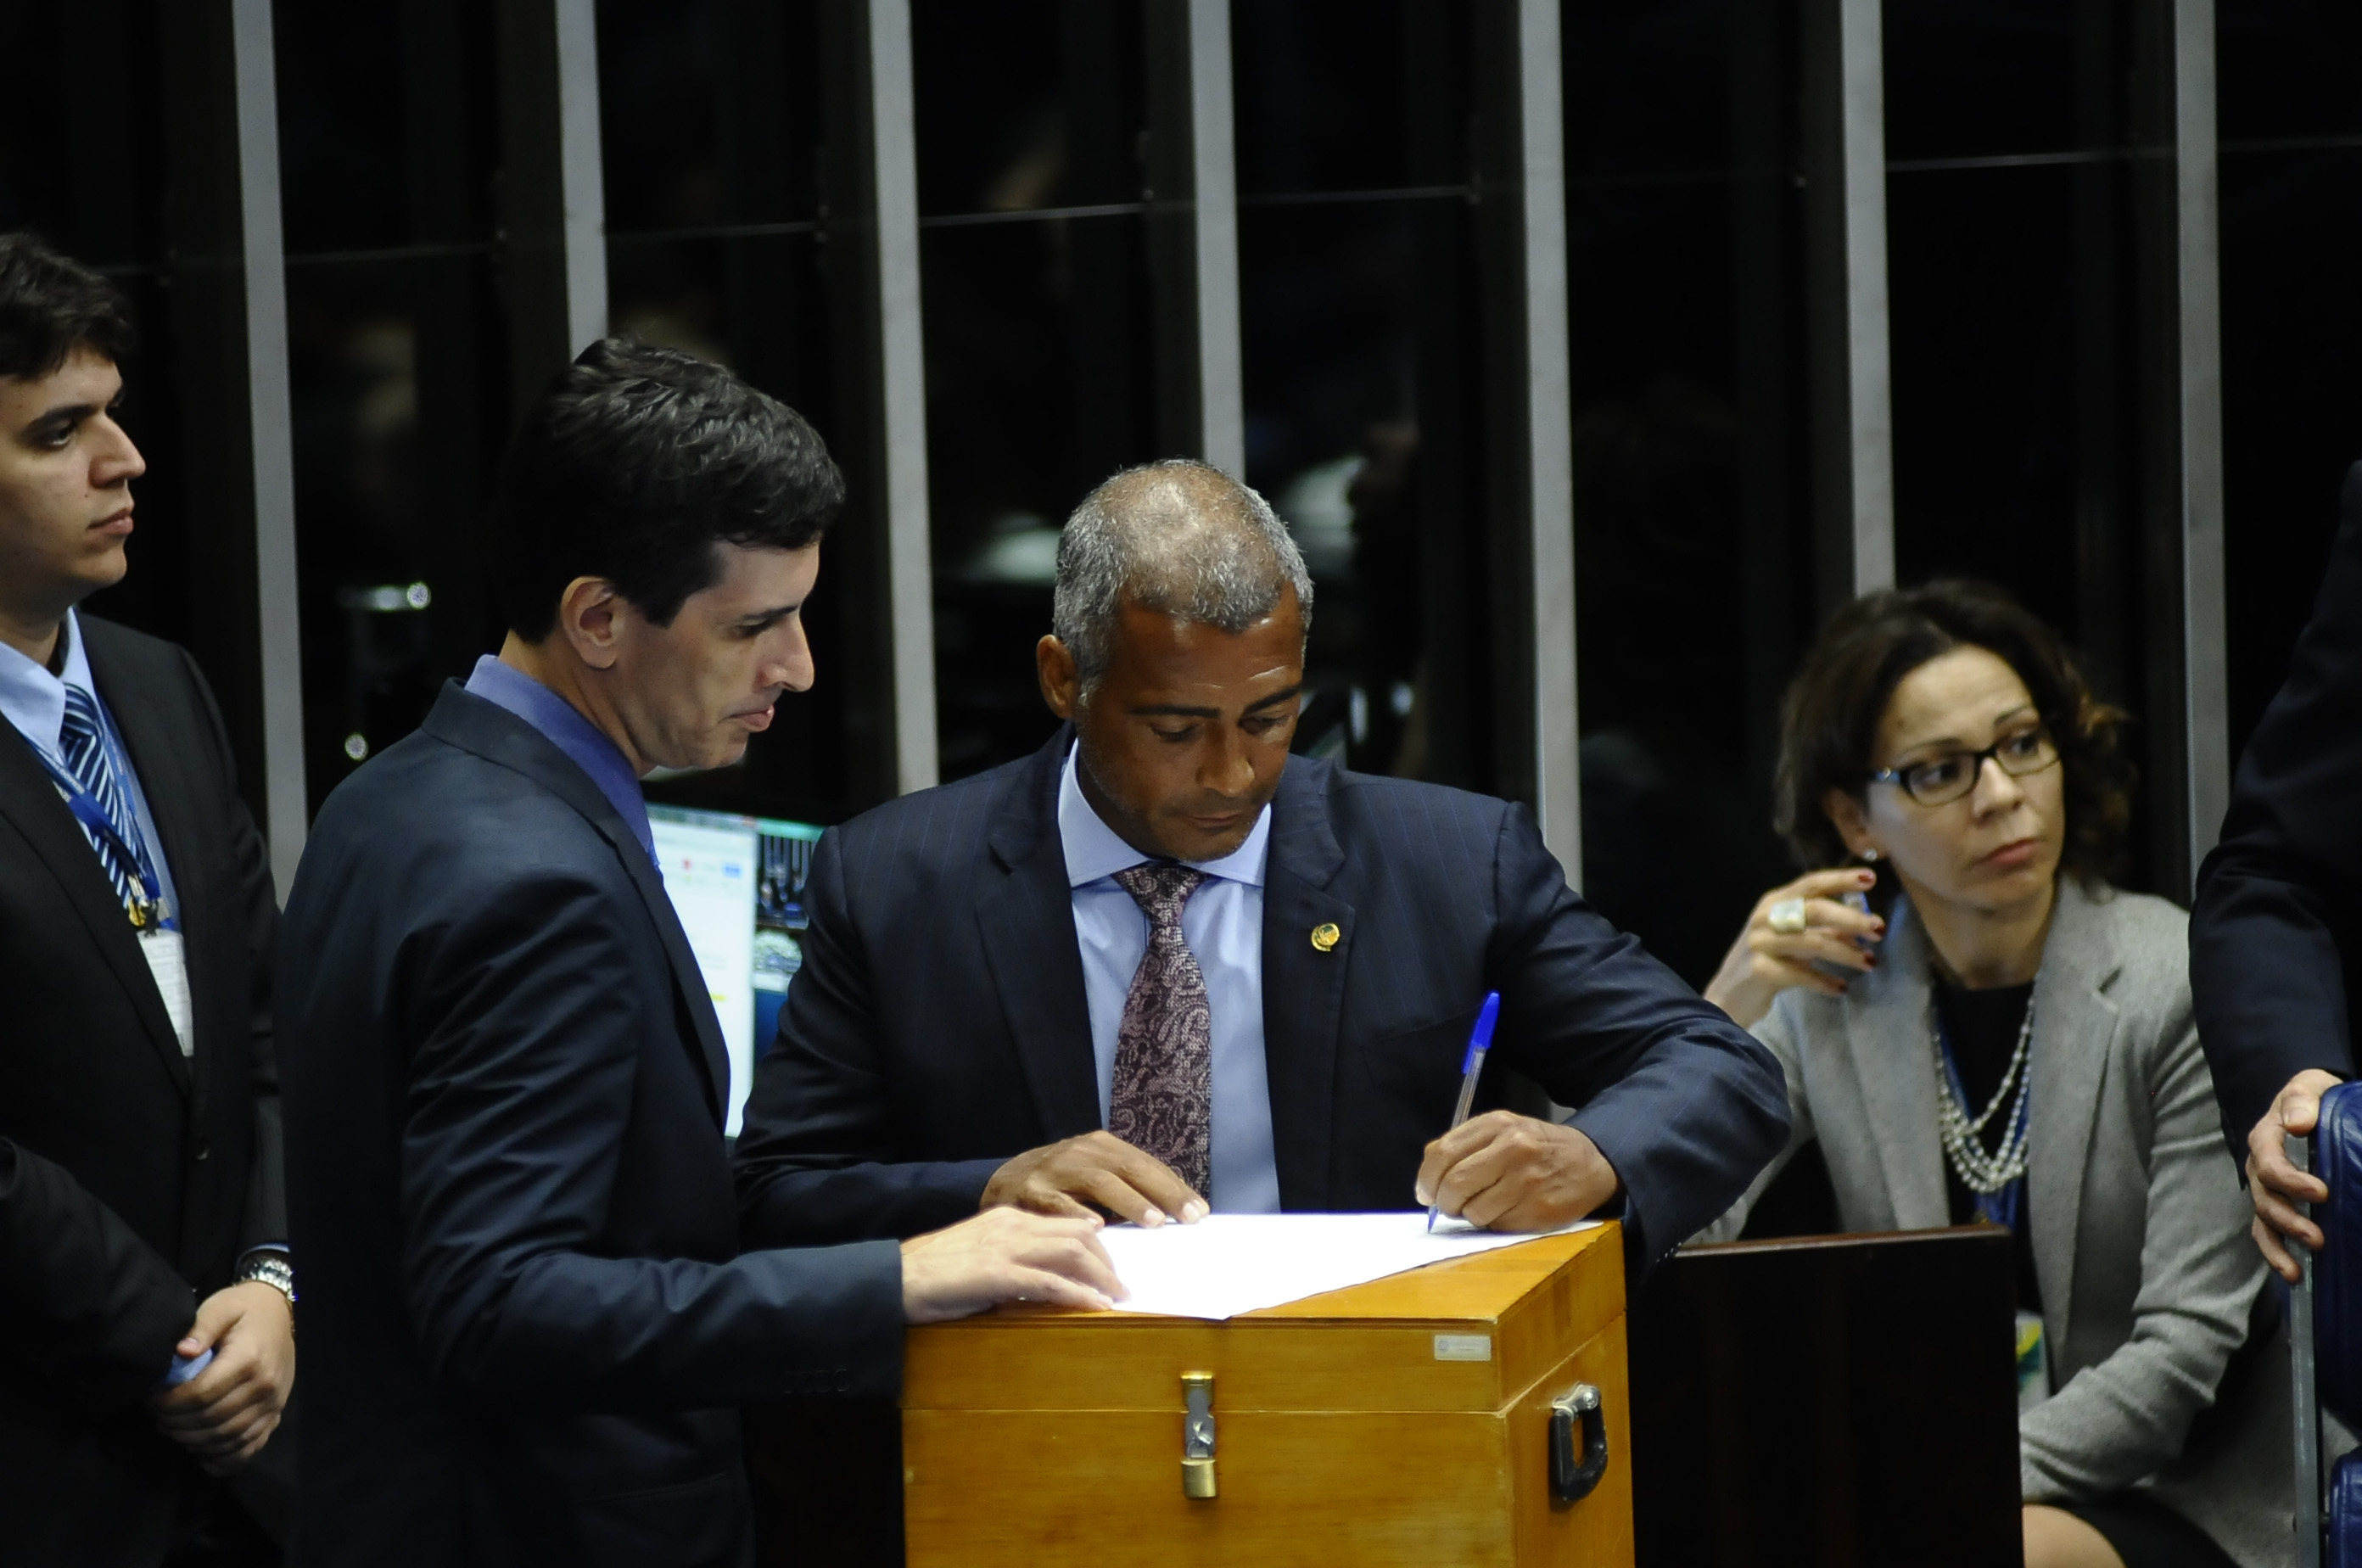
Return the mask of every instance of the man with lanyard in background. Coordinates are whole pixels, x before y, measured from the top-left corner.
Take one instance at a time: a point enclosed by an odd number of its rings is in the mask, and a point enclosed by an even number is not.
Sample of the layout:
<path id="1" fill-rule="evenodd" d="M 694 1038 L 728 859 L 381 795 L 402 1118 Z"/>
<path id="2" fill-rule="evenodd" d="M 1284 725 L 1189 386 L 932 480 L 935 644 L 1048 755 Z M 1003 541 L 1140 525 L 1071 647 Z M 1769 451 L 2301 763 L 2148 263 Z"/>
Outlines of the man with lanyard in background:
<path id="1" fill-rule="evenodd" d="M 294 1288 L 285 1230 L 270 1013 L 270 960 L 277 913 L 262 845 L 237 790 L 227 738 L 209 690 L 185 650 L 76 612 L 81 601 L 123 578 L 141 457 L 116 418 L 130 332 L 123 301 L 101 277 L 26 236 L 0 236 L 0 988 L 9 1023 L 0 1041 L 0 1553 L 17 1565 L 274 1563 L 279 1550 L 232 1486 L 266 1514 L 282 1473 L 258 1465 L 292 1388 Z"/>

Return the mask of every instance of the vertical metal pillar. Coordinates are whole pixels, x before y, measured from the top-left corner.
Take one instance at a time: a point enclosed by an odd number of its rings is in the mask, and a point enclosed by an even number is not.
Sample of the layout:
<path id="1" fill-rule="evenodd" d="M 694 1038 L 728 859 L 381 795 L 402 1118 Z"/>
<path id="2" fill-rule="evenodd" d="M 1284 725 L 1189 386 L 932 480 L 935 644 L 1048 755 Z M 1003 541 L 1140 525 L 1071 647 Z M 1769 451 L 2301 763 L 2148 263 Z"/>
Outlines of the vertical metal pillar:
<path id="1" fill-rule="evenodd" d="M 2229 777 L 2225 617 L 2223 586 L 2224 477 L 2214 0 L 2173 0 L 2172 46 L 2176 313 L 2179 360 L 2180 579 L 2182 678 L 2181 710 L 2188 864 L 2173 886 L 2185 892 L 2193 886 L 2196 868 L 2216 840 L 2227 802 Z"/>
<path id="2" fill-rule="evenodd" d="M 1571 403 L 1561 29 L 1559 0 L 1518 0 L 1518 25 L 1524 312 L 1527 328 L 1525 403 L 1527 469 L 1524 504 L 1529 529 L 1532 611 L 1534 800 L 1544 840 L 1579 887 L 1582 863 L 1574 541 L 1571 456 Z"/>
<path id="3" fill-rule="evenodd" d="M 2170 0 L 2170 69 L 2173 72 L 2173 351 L 2181 371 L 2174 380 L 2173 450 L 2178 509 L 2171 541 L 2159 541 L 2180 613 L 2163 622 L 2180 635 L 2180 679 L 2174 709 L 2180 797 L 2166 809 L 2181 841 L 2156 870 L 2158 887 L 2188 893 L 2230 805 L 2230 696 L 2223 629 L 2223 319 L 2215 162 L 2215 22 L 2213 0 Z"/>
<path id="4" fill-rule="evenodd" d="M 848 479 L 848 519 L 826 547 L 833 602 L 848 606 L 835 679 L 844 690 L 844 789 L 848 803 L 860 808 L 936 782 L 939 767 L 933 669 L 930 503 L 909 0 L 824 0 L 819 13 L 826 163 L 823 172 L 835 415 L 829 440 Z"/>
<path id="5" fill-rule="evenodd" d="M 905 793 L 934 785 L 939 774 L 933 662 L 931 538 L 910 7 L 909 0 L 870 0 L 867 10 L 871 98 L 872 180 L 885 492 L 897 791 Z"/>
<path id="6" fill-rule="evenodd" d="M 1201 454 L 1206 462 L 1242 480 L 1245 470 L 1230 0 L 1187 0 L 1190 154 L 1192 166 L 1196 342 Z"/>
<path id="7" fill-rule="evenodd" d="M 609 297 L 603 208 L 603 169 L 594 0 L 555 0 L 553 28 L 557 72 L 557 98 L 565 315 L 569 358 L 608 332 Z"/>
<path id="8" fill-rule="evenodd" d="M 2200 861 L 2214 841 L 2227 800 L 2229 772 L 2222 561 L 2224 497 L 2216 171 L 2213 5 L 2211 0 L 2150 0 L 2135 9 L 2135 143 L 2171 155 L 2140 160 L 2134 173 L 2140 338 L 2141 559 L 2143 597 L 2145 779 L 2149 807 L 2147 883 L 2160 894 L 2187 899 Z"/>
<path id="9" fill-rule="evenodd" d="M 1862 592 L 1893 585 L 1895 570 L 1881 0 L 1808 0 L 1805 21 L 1806 215 L 1814 419 L 1816 549 L 1821 610 L 1825 613 Z"/>
<path id="10" fill-rule="evenodd" d="M 171 381 L 182 425 L 179 465 L 189 537 L 203 544 L 187 554 L 188 645 L 217 693 L 247 804 L 267 834 L 275 882 L 285 889 L 302 848 L 307 826 L 285 311 L 270 0 L 209 0 L 160 9 L 155 18 L 165 57 L 176 63 L 163 82 L 166 267 L 173 348 Z"/>
<path id="11" fill-rule="evenodd" d="M 1482 421 L 1493 606 L 1492 684 L 1499 704 L 1495 740 L 1496 786 L 1501 794 L 1532 802 L 1547 843 L 1576 881 L 1581 867 L 1579 768 L 1561 33 L 1557 0 L 1497 0 L 1474 10 L 1475 138 L 1480 195 L 1476 209 L 1485 388 Z"/>
<path id="12" fill-rule="evenodd" d="M 520 409 L 536 397 L 557 371 L 607 330 L 608 304 L 594 0 L 500 0 L 498 28 L 502 148 L 502 283 L 510 319 L 511 400 Z"/>
<path id="13" fill-rule="evenodd" d="M 274 881 L 283 900 L 292 882 L 308 828 L 286 306 L 270 0 L 233 0 L 232 39 L 243 264 L 248 408 L 253 479 L 255 582 L 257 596 L 266 834 Z"/>
<path id="14" fill-rule="evenodd" d="M 1242 480 L 1245 466 L 1230 0 L 1151 0 L 1145 34 L 1150 95 L 1149 223 L 1156 340 L 1159 441 L 1171 453 L 1193 455 Z"/>

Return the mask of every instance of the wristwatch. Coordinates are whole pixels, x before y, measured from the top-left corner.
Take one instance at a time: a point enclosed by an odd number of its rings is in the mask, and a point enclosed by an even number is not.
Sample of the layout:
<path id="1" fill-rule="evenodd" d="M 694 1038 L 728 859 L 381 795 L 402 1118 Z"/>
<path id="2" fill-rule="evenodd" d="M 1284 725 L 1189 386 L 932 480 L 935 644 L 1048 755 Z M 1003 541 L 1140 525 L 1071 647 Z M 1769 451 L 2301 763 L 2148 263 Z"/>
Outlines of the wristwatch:
<path id="1" fill-rule="evenodd" d="M 287 1254 L 276 1250 L 257 1250 L 247 1254 L 241 1259 L 235 1275 L 235 1283 L 259 1282 L 280 1291 L 287 1299 L 292 1309 L 298 1299 L 293 1271 Z"/>

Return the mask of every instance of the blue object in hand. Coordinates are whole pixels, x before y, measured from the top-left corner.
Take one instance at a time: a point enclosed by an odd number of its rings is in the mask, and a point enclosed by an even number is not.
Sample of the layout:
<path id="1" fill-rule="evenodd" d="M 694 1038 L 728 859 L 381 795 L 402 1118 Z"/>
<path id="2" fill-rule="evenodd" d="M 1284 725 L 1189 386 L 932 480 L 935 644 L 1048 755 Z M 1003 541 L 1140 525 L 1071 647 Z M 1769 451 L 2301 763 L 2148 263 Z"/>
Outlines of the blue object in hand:
<path id="1" fill-rule="evenodd" d="M 194 1378 L 210 1365 L 215 1358 L 214 1349 L 207 1348 L 195 1356 L 184 1358 L 175 1355 L 173 1364 L 160 1381 L 159 1387 L 168 1389 L 177 1387 Z"/>
<path id="2" fill-rule="evenodd" d="M 1492 1043 L 1501 1000 L 1498 991 L 1487 993 L 1473 1030 L 1463 1061 L 1463 1078 L 1453 1116 L 1447 1132 L 1455 1130 L 1468 1119 L 1485 1055 Z M 1426 1229 L 1431 1232 L 1440 1205 L 1440 1184 L 1439 1192 L 1428 1209 Z"/>

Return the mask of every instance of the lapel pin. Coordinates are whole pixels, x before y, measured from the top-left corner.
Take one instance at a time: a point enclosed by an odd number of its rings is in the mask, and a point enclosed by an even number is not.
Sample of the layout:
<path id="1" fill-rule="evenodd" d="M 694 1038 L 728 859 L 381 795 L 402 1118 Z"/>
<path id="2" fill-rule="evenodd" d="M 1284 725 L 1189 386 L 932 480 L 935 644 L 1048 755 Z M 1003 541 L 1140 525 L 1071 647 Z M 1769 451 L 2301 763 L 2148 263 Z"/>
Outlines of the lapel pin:
<path id="1" fill-rule="evenodd" d="M 1320 953 L 1329 953 L 1337 945 L 1342 934 L 1340 928 L 1335 922 L 1323 922 L 1313 929 L 1310 934 L 1311 945 Z"/>

